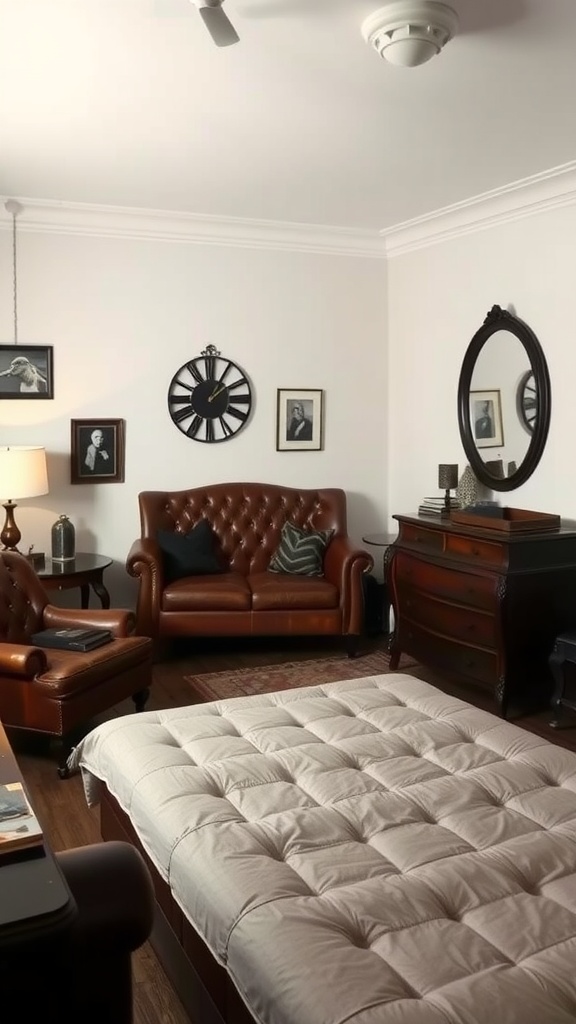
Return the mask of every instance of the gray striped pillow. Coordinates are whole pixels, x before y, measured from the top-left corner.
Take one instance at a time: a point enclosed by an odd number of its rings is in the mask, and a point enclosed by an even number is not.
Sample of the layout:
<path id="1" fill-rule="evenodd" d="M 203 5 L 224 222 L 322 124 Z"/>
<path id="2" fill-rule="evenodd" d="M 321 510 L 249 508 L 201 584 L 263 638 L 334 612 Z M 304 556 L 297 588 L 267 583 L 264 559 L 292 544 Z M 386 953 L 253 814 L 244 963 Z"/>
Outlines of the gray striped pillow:
<path id="1" fill-rule="evenodd" d="M 325 549 L 333 534 L 334 530 L 316 531 L 306 531 L 288 521 L 282 528 L 280 543 L 269 564 L 269 571 L 310 576 L 323 576 L 323 558 Z"/>

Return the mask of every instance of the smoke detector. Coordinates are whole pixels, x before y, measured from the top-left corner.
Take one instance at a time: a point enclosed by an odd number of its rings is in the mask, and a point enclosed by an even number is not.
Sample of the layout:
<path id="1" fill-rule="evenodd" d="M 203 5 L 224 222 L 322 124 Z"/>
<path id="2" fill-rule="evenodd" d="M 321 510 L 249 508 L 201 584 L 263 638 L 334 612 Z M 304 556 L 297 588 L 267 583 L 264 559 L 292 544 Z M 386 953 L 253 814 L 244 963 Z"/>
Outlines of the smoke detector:
<path id="1" fill-rule="evenodd" d="M 439 53 L 446 43 L 456 34 L 458 27 L 458 15 L 452 7 L 436 0 L 396 0 L 389 3 L 366 18 L 361 27 L 364 39 L 387 61 L 398 66 L 413 67 L 424 63 Z"/>

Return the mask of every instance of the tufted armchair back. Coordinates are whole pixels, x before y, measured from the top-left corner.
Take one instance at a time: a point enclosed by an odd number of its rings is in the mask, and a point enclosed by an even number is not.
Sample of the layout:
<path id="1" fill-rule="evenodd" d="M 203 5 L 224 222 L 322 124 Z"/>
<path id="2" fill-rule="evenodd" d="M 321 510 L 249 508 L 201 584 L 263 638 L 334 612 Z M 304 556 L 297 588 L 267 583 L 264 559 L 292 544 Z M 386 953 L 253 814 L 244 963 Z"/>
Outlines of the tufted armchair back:
<path id="1" fill-rule="evenodd" d="M 170 530 L 186 534 L 204 517 L 208 520 L 218 539 L 221 551 L 228 568 L 243 575 L 265 571 L 279 543 L 282 527 L 287 520 L 301 527 L 317 530 L 333 529 L 336 535 L 347 535 L 345 491 L 336 488 L 320 489 L 299 489 L 269 484 L 232 482 L 225 484 L 215 484 L 179 491 L 147 491 L 138 494 L 142 537 L 155 538 L 157 530 Z"/>
<path id="2" fill-rule="evenodd" d="M 43 628 L 43 610 L 48 602 L 48 598 L 43 586 L 31 566 L 22 554 L 5 551 L 0 551 L 0 642 L 5 643 L 27 644 L 32 633 Z"/>

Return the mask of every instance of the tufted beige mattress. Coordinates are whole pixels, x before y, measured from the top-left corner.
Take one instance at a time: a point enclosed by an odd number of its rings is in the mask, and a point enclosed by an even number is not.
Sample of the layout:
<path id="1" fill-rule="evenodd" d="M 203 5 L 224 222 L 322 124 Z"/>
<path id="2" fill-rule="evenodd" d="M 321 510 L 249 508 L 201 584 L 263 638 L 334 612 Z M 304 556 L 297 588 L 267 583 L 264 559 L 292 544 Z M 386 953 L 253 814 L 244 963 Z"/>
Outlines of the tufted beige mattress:
<path id="1" fill-rule="evenodd" d="M 128 813 L 146 849 L 183 910 L 227 970 L 256 1019 L 269 1024 L 567 1024 L 576 1022 L 576 756 L 499 718 L 483 712 L 407 675 L 393 674 L 125 717 L 95 728 L 74 751 L 72 763 L 82 768 L 88 803 L 95 804 L 101 779 Z"/>

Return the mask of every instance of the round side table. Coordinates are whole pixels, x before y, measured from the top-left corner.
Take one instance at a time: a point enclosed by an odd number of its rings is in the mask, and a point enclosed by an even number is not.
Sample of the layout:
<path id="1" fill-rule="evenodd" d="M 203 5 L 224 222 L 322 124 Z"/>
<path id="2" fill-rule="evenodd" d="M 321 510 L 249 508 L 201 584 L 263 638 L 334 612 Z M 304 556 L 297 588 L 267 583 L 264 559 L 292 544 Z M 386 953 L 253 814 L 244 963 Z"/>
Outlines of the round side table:
<path id="1" fill-rule="evenodd" d="M 103 574 L 105 569 L 112 564 L 112 559 L 106 556 L 89 553 L 77 553 L 74 559 L 59 562 L 46 555 L 43 567 L 35 567 L 35 571 L 47 590 L 63 590 L 75 588 L 80 588 L 81 594 L 81 608 L 89 608 L 90 586 L 100 600 L 103 609 L 110 608 L 110 598 L 109 593 L 103 582 Z"/>
<path id="2" fill-rule="evenodd" d="M 377 533 L 363 535 L 362 541 L 367 544 L 384 548 L 383 563 L 383 631 L 386 635 L 390 636 L 390 617 L 391 605 L 386 577 L 386 551 L 394 542 L 397 538 L 397 534 Z"/>

